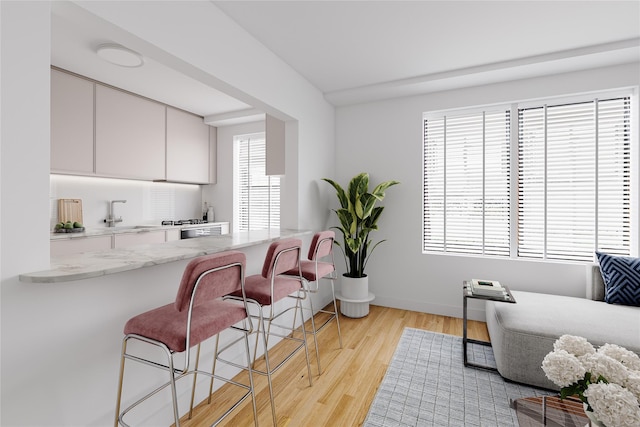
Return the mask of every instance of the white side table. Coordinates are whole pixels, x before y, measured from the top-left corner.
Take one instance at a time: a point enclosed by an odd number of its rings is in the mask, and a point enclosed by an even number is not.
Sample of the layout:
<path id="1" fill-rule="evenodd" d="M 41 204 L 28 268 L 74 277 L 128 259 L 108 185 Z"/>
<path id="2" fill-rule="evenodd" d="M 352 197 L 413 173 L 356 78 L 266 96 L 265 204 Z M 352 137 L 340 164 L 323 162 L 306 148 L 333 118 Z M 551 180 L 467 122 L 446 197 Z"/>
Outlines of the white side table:
<path id="1" fill-rule="evenodd" d="M 369 312 L 369 303 L 375 299 L 375 295 L 369 291 L 367 298 L 361 299 L 349 299 L 345 298 L 339 293 L 336 294 L 336 298 L 341 301 L 340 306 L 340 310 L 343 315 L 352 318 L 359 318 L 367 316 Z"/>

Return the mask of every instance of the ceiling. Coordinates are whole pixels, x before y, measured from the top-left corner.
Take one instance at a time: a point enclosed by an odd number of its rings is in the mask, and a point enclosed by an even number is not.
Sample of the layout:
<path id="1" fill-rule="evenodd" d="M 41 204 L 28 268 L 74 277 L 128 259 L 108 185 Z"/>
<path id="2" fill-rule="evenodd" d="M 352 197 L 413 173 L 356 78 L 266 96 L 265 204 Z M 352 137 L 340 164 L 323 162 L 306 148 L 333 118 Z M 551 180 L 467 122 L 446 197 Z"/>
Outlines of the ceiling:
<path id="1" fill-rule="evenodd" d="M 221 10 L 320 90 L 331 104 L 341 105 L 563 72 L 640 61 L 640 0 L 628 1 L 213 1 Z M 204 116 L 250 109 L 248 105 L 147 58 L 144 67 L 128 69 L 106 63 L 95 55 L 96 45 L 117 39 L 117 29 L 100 27 L 54 6 L 52 20 L 52 64 Z"/>
<path id="2" fill-rule="evenodd" d="M 96 54 L 97 47 L 102 44 L 115 42 L 126 45 L 127 38 L 123 31 L 113 26 L 100 25 L 86 13 L 81 13 L 80 9 L 58 2 L 52 6 L 51 30 L 51 61 L 52 65 L 107 84 L 124 89 L 202 116 L 219 114 L 248 109 L 248 105 L 211 87 L 184 75 L 146 56 L 144 58 L 144 65 L 137 68 L 122 67 L 106 62 Z"/>

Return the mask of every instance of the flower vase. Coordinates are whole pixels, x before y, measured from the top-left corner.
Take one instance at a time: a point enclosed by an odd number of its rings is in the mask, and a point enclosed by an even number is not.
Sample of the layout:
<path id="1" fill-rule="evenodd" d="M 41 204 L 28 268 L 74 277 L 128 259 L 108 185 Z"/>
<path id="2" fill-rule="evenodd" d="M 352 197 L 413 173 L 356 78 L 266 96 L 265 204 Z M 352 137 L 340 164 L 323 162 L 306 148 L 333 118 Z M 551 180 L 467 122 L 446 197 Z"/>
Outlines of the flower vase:
<path id="1" fill-rule="evenodd" d="M 583 403 L 584 412 L 589 419 L 590 423 L 584 427 L 590 427 L 588 426 L 597 427 L 606 427 L 604 423 L 603 423 L 598 419 L 597 418 L 594 412 L 590 411 L 587 410 L 588 406 L 586 403 Z"/>

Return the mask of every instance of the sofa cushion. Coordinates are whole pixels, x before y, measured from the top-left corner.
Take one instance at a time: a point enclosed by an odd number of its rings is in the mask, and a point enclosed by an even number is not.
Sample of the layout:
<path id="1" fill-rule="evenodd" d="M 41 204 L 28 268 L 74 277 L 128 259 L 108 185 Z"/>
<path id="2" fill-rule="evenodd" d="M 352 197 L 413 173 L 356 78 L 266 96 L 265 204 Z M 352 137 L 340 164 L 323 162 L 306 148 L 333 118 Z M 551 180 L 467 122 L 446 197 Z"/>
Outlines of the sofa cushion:
<path id="1" fill-rule="evenodd" d="M 486 320 L 498 370 L 502 376 L 513 381 L 550 389 L 559 389 L 545 375 L 541 368 L 541 364 L 545 355 L 553 350 L 553 344 L 557 338 L 564 334 L 582 336 L 596 346 L 612 342 L 640 354 L 640 308 L 628 306 L 615 305 L 589 299 L 519 291 L 512 291 L 517 303 L 511 304 L 488 301 L 486 305 Z"/>
<path id="2" fill-rule="evenodd" d="M 596 252 L 605 284 L 605 299 L 606 303 L 639 306 L 640 306 L 640 258 L 615 256 L 600 252 Z"/>

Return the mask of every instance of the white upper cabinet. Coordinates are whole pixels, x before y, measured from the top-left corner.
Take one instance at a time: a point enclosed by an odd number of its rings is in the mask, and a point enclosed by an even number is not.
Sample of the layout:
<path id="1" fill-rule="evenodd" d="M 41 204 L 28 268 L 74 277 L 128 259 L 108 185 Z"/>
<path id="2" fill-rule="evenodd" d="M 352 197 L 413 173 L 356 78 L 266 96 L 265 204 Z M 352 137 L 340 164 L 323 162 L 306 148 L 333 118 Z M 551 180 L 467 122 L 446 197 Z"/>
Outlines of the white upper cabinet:
<path id="1" fill-rule="evenodd" d="M 267 114 L 266 113 L 265 122 L 266 144 L 266 175 L 285 175 L 285 143 L 286 131 L 285 122 Z"/>
<path id="2" fill-rule="evenodd" d="M 51 172 L 57 172 L 88 175 L 94 174 L 94 83 L 56 70 L 51 70 Z"/>
<path id="3" fill-rule="evenodd" d="M 210 127 L 209 138 L 210 155 L 209 166 L 209 181 L 212 185 L 217 183 L 217 127 Z"/>
<path id="4" fill-rule="evenodd" d="M 216 129 L 205 124 L 202 117 L 114 88 L 62 71 L 51 69 L 51 172 L 58 173 L 146 180 L 153 180 L 203 184 L 216 183 Z"/>
<path id="5" fill-rule="evenodd" d="M 211 182 L 210 171 L 210 127 L 203 122 L 203 118 L 171 107 L 167 107 L 166 142 L 167 163 L 166 172 L 166 181 L 183 182 L 207 184 Z"/>
<path id="6" fill-rule="evenodd" d="M 165 106 L 161 104 L 118 90 L 96 84 L 96 111 L 95 144 L 96 174 L 103 176 L 108 176 L 150 180 L 165 180 Z"/>

